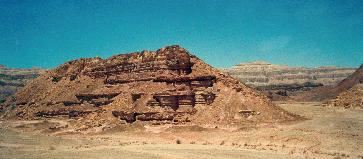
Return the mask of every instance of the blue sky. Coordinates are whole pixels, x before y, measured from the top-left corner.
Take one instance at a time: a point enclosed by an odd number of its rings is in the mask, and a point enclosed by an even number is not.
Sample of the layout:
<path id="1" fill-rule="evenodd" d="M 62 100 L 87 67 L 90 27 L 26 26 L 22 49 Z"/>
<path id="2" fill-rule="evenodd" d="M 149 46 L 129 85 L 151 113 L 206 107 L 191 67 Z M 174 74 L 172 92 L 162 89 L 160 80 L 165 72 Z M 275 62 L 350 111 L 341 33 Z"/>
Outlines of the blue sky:
<path id="1" fill-rule="evenodd" d="M 10 67 L 24 68 L 29 67 L 35 67 L 52 68 L 69 60 L 78 58 L 99 56 L 105 58 L 115 54 L 146 50 L 154 50 L 167 45 L 178 44 L 187 49 L 215 67 L 229 67 L 238 63 L 259 60 L 264 60 L 273 63 L 313 67 L 327 65 L 331 66 L 358 67 L 363 61 L 363 0 L 343 0 L 339 1 L 329 0 L 324 1 L 314 0 L 262 0 L 145 0 L 18 0 L 0 0 L 0 63 Z"/>

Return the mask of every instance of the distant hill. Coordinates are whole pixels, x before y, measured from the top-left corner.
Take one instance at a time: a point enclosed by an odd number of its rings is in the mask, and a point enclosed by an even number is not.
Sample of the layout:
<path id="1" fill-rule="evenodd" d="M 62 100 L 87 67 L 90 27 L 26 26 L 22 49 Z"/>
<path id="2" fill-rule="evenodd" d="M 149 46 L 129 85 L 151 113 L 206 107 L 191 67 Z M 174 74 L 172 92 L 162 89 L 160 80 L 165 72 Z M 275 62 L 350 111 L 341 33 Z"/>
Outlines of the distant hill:
<path id="1" fill-rule="evenodd" d="M 342 95 L 340 96 L 346 96 L 342 94 L 341 93 L 342 93 L 363 82 L 363 63 L 354 73 L 343 80 L 337 84 L 333 86 L 326 86 L 318 88 L 313 89 L 309 91 L 294 95 L 293 97 L 295 100 L 302 101 L 325 101 L 330 100 L 335 98 L 340 94 Z M 356 88 L 362 88 L 360 87 L 356 86 L 358 87 Z M 355 92 L 357 91 L 352 91 Z"/>
<path id="2" fill-rule="evenodd" d="M 26 82 L 39 76 L 39 74 L 43 73 L 45 70 L 37 68 L 27 69 L 21 69 L 7 68 L 3 65 L 0 65 L 0 103 L 1 103 L 9 96 L 15 93 L 16 91 L 25 86 Z"/>
<path id="3" fill-rule="evenodd" d="M 249 86 L 265 92 L 271 98 L 275 100 L 279 100 L 288 96 L 293 93 L 310 90 L 317 87 L 326 86 L 331 86 L 335 85 L 353 73 L 357 69 L 353 68 L 340 68 L 332 66 L 327 66 L 315 68 L 297 67 L 290 67 L 286 65 L 279 65 L 273 64 L 263 61 L 254 61 L 256 62 L 242 63 L 234 66 L 230 68 L 221 69 L 223 72 L 228 74 Z"/>

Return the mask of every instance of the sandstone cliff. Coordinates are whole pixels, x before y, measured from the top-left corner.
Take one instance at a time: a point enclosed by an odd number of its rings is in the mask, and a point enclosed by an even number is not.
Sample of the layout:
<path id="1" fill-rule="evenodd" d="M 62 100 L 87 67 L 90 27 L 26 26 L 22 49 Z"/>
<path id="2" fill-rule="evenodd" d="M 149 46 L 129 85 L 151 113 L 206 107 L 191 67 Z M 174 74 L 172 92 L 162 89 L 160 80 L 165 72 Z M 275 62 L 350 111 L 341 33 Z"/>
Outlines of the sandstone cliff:
<path id="1" fill-rule="evenodd" d="M 85 123 L 104 123 L 124 121 L 130 123 L 137 121 L 157 123 L 223 123 L 251 121 L 279 121 L 296 119 L 295 116 L 273 105 L 264 95 L 259 93 L 228 76 L 213 68 L 186 50 L 176 45 L 163 48 L 156 51 L 146 51 L 116 55 L 107 59 L 95 58 L 80 59 L 68 62 L 44 74 L 32 81 L 23 89 L 15 94 L 16 99 L 6 101 L 7 108 L 11 107 L 15 110 L 6 112 L 5 117 L 15 117 L 26 119 L 66 116 L 72 118 L 78 118 Z M 92 127 L 97 124 L 92 124 L 88 127 Z"/>

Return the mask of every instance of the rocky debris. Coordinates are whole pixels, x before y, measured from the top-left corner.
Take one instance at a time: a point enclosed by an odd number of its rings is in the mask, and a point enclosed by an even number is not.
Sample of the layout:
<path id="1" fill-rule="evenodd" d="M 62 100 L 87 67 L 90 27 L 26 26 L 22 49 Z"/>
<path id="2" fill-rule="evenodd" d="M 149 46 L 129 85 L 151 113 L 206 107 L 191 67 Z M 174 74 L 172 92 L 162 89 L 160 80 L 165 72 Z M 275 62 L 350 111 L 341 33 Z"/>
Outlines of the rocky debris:
<path id="1" fill-rule="evenodd" d="M 136 121 L 136 117 L 137 113 L 133 112 L 117 111 L 112 111 L 112 113 L 115 117 L 119 117 L 121 120 L 125 120 L 126 122 L 131 123 Z"/>
<path id="2" fill-rule="evenodd" d="M 40 117 L 46 117 L 63 116 L 67 116 L 71 118 L 72 117 L 76 117 L 83 116 L 87 114 L 91 113 L 91 111 L 82 111 L 72 110 L 61 109 L 57 110 L 45 111 L 40 111 L 35 113 L 35 116 Z"/>
<path id="3" fill-rule="evenodd" d="M 111 93 L 93 94 L 89 94 L 85 93 L 87 94 L 77 94 L 76 97 L 80 102 L 68 102 L 73 105 L 76 104 L 81 104 L 85 102 L 87 102 L 95 106 L 101 106 L 109 104 L 113 102 L 113 100 L 110 100 L 113 98 L 120 94 L 121 93 Z"/>
<path id="4" fill-rule="evenodd" d="M 64 116 L 80 118 L 79 122 L 85 121 L 102 122 L 102 124 L 113 122 L 117 119 L 130 123 L 135 121 L 169 123 L 215 123 L 244 122 L 244 119 L 235 120 L 235 116 L 241 115 L 237 110 L 250 110 L 262 113 L 248 120 L 261 121 L 276 121 L 295 120 L 297 117 L 273 105 L 263 94 L 259 93 L 228 76 L 213 68 L 183 48 L 175 45 L 162 48 L 156 51 L 146 51 L 116 55 L 106 59 L 96 58 L 81 59 L 70 61 L 54 69 L 47 72 L 29 83 L 20 91 L 16 94 L 14 99 L 5 101 L 8 110 L 4 117 L 13 117 L 18 112 L 22 112 L 20 118 L 29 119 L 40 117 L 49 117 Z M 15 106 L 10 110 L 10 105 Z"/>
<path id="5" fill-rule="evenodd" d="M 262 61 L 255 61 L 257 62 L 246 63 L 242 63 L 235 66 L 231 68 L 222 69 L 223 72 L 228 74 L 249 86 L 250 86 L 265 93 L 267 96 L 273 100 L 283 100 L 290 99 L 287 97 L 297 92 L 301 92 L 310 90 L 318 87 L 325 86 L 330 86 L 334 85 L 338 83 L 353 73 L 356 69 L 352 68 L 323 67 L 314 68 L 294 67 L 290 67 L 286 65 L 276 65 Z M 283 95 L 280 95 L 281 92 L 284 92 Z"/>
<path id="6" fill-rule="evenodd" d="M 3 65 L 0 65 L 0 104 L 4 102 L 6 98 L 14 94 L 16 91 L 25 86 L 28 81 L 37 77 L 42 73 L 46 71 L 37 68 L 27 69 L 18 69 L 8 68 Z"/>
<path id="7" fill-rule="evenodd" d="M 341 93 L 334 99 L 326 103 L 326 105 L 331 106 L 347 108 L 358 108 L 363 109 L 363 81 L 359 84 L 357 84 L 348 90 Z"/>
<path id="8" fill-rule="evenodd" d="M 112 113 L 115 117 L 119 117 L 119 119 L 124 120 L 128 123 L 131 123 L 137 121 L 135 120 L 144 121 L 168 121 L 176 123 L 185 122 L 191 122 L 188 118 L 187 116 L 189 115 L 193 115 L 195 112 L 196 111 L 186 112 L 140 112 L 141 113 L 135 112 L 113 111 L 112 111 Z"/>
<path id="9" fill-rule="evenodd" d="M 261 112 L 257 112 L 253 110 L 240 110 L 239 112 L 242 116 L 247 118 L 248 117 L 254 115 L 259 115 L 260 113 Z"/>
<path id="10" fill-rule="evenodd" d="M 300 101 L 327 101 L 331 100 L 335 98 L 341 93 L 346 91 L 350 89 L 356 85 L 361 83 L 363 80 L 363 63 L 354 73 L 343 80 L 337 84 L 332 86 L 326 86 L 317 88 L 304 92 L 296 94 L 291 97 L 295 100 Z"/>

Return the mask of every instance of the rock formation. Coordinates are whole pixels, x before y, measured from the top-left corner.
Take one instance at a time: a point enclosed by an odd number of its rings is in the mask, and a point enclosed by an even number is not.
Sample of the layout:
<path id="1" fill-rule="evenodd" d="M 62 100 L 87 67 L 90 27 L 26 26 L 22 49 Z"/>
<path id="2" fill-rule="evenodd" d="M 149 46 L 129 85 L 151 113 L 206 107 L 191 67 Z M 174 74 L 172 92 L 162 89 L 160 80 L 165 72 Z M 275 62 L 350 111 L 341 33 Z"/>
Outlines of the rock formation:
<path id="1" fill-rule="evenodd" d="M 7 97 L 14 94 L 16 91 L 25 86 L 26 83 L 30 80 L 35 78 L 39 76 L 40 72 L 41 73 L 45 71 L 41 69 L 32 68 L 34 69 L 19 69 L 7 68 L 3 65 L 0 65 L 0 104 L 4 102 Z"/>
<path id="2" fill-rule="evenodd" d="M 326 103 L 328 106 L 332 106 L 346 108 L 358 108 L 363 109 L 363 80 L 362 83 L 358 84 L 357 84 L 350 89 L 339 94 L 335 99 L 330 101 Z"/>
<path id="3" fill-rule="evenodd" d="M 211 67 L 178 45 L 162 48 L 156 51 L 146 51 L 116 55 L 107 59 L 95 58 L 80 59 L 68 62 L 54 69 L 49 71 L 27 84 L 25 88 L 18 92 L 13 100 L 6 100 L 7 109 L 13 108 L 5 114 L 5 118 L 16 116 L 23 119 L 28 119 L 61 116 L 95 122 L 106 123 L 112 121 L 132 123 L 136 121 L 142 121 L 155 123 L 186 123 L 190 122 L 201 123 L 213 123 L 253 121 L 270 121 L 293 120 L 295 116 L 275 106 L 263 95 L 244 85 L 232 78 Z"/>
<path id="4" fill-rule="evenodd" d="M 283 99 L 292 94 L 297 92 L 306 91 L 310 90 L 317 87 L 326 86 L 331 86 L 336 84 L 350 75 L 356 70 L 352 68 L 321 67 L 317 68 L 291 67 L 284 65 L 276 65 L 261 61 L 255 61 L 257 62 L 246 63 L 242 63 L 235 66 L 231 68 L 226 69 L 222 69 L 223 72 L 228 74 L 249 86 L 253 87 L 257 89 L 266 93 L 270 97 L 274 100 L 278 100 Z"/>
<path id="5" fill-rule="evenodd" d="M 326 86 L 318 88 L 315 88 L 306 92 L 295 94 L 297 95 L 292 96 L 293 99 L 300 101 L 327 101 L 335 98 L 341 93 L 350 89 L 356 85 L 362 83 L 363 79 L 363 65 L 361 65 L 354 73 L 343 80 L 337 84 L 332 86 Z M 356 88 L 360 88 L 359 86 Z"/>

